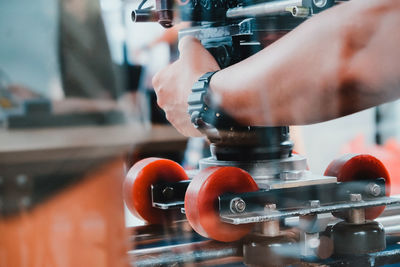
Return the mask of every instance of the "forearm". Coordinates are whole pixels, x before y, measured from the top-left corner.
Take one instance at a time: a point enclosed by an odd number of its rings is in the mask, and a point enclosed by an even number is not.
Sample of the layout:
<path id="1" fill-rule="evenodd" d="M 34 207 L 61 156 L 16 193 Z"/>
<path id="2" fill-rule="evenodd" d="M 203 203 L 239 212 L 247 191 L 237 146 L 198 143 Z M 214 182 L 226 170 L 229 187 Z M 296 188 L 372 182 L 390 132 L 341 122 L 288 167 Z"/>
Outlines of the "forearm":
<path id="1" fill-rule="evenodd" d="M 349 2 L 322 13 L 302 24 L 298 28 L 257 54 L 216 74 L 211 81 L 211 88 L 220 98 L 222 107 L 243 123 L 254 125 L 280 125 L 307 124 L 331 119 L 353 113 L 372 106 L 400 97 L 400 38 L 398 31 L 400 24 L 400 2 L 395 0 L 353 0 Z"/>

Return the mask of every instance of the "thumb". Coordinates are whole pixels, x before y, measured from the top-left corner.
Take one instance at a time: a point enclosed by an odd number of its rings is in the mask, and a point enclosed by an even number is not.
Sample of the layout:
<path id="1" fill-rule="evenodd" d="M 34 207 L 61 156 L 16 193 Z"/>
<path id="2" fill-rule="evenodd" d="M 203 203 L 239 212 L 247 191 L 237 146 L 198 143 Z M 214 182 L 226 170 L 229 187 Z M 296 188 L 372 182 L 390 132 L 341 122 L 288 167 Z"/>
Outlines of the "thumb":
<path id="1" fill-rule="evenodd" d="M 208 50 L 206 50 L 199 40 L 191 36 L 186 36 L 180 40 L 178 47 L 180 54 L 179 58 L 186 62 L 195 63 L 200 66 L 207 65 L 209 70 L 209 71 L 216 70 L 220 69 L 217 62 Z"/>
<path id="2" fill-rule="evenodd" d="M 199 49 L 204 49 L 204 48 L 199 40 L 192 36 L 186 36 L 179 40 L 178 49 L 180 53 L 181 56 L 185 54 L 189 54 Z"/>

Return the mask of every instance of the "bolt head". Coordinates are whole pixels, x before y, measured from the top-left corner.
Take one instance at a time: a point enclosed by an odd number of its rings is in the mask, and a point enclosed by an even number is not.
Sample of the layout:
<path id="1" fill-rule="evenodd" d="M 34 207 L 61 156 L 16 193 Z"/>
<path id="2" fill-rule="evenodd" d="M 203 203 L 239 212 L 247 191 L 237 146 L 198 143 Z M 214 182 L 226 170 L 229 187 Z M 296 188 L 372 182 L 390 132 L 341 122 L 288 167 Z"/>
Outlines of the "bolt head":
<path id="1" fill-rule="evenodd" d="M 264 208 L 266 210 L 276 210 L 276 204 L 272 203 L 268 203 L 270 204 L 266 204 Z"/>
<path id="2" fill-rule="evenodd" d="M 368 185 L 368 191 L 371 195 L 376 197 L 380 195 L 381 193 L 381 187 L 378 185 L 374 183 Z"/>
<path id="3" fill-rule="evenodd" d="M 244 212 L 246 208 L 246 204 L 244 200 L 240 198 L 235 198 L 231 200 L 231 211 L 234 213 L 240 213 Z"/>
<path id="4" fill-rule="evenodd" d="M 320 201 L 318 200 L 310 200 L 310 207 L 315 208 L 319 207 L 320 205 Z"/>
<path id="5" fill-rule="evenodd" d="M 327 2 L 327 0 L 313 0 L 314 5 L 318 7 L 318 8 L 322 8 L 326 6 Z"/>
<path id="6" fill-rule="evenodd" d="M 362 198 L 361 194 L 350 194 L 350 201 L 354 202 L 358 202 L 362 200 Z"/>

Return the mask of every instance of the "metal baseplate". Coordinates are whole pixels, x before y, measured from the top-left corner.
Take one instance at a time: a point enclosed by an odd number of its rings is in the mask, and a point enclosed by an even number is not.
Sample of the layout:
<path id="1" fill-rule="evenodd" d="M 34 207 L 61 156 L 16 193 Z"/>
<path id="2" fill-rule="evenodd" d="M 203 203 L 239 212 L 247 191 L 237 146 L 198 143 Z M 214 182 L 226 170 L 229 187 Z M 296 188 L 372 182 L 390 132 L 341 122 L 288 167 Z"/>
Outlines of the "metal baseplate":
<path id="1" fill-rule="evenodd" d="M 344 211 L 352 209 L 362 209 L 379 206 L 387 206 L 400 203 L 400 198 L 391 197 L 387 197 L 385 191 L 385 180 L 382 178 L 372 180 L 368 180 L 340 183 L 341 182 L 323 184 L 309 185 L 300 187 L 284 188 L 273 190 L 262 190 L 239 194 L 225 194 L 219 197 L 219 210 L 222 221 L 232 224 L 241 224 L 254 223 L 310 214 L 317 214 Z"/>
<path id="2" fill-rule="evenodd" d="M 227 193 L 218 197 L 218 204 L 221 220 L 231 224 L 244 224 L 261 222 L 302 215 L 327 213 L 378 206 L 387 206 L 400 203 L 400 198 L 395 198 L 386 196 L 385 189 L 385 180 L 382 178 L 341 183 L 331 179 L 333 177 L 324 177 L 319 179 L 309 178 L 305 178 L 295 181 L 283 181 L 277 182 L 273 179 L 267 185 L 272 189 L 266 189 L 267 187 L 258 191 L 238 194 Z M 181 182 L 157 184 L 152 186 L 152 198 L 154 207 L 162 209 L 183 209 L 186 190 L 191 180 Z M 359 195 L 359 199 L 351 199 L 351 195 Z M 275 204 L 274 209 L 269 208 L 271 204 Z"/>
<path id="3" fill-rule="evenodd" d="M 253 212 L 248 212 L 241 214 L 235 214 L 231 212 L 224 212 L 220 214 L 222 221 L 235 225 L 261 222 L 267 221 L 276 220 L 283 218 L 306 215 L 311 214 L 317 214 L 333 212 L 352 209 L 373 207 L 378 206 L 387 206 L 395 204 L 400 204 L 400 198 L 382 197 L 378 199 L 365 200 L 360 202 L 353 202 L 337 203 L 329 205 L 325 205 L 318 207 L 300 207 L 296 209 L 290 210 L 277 210 Z"/>

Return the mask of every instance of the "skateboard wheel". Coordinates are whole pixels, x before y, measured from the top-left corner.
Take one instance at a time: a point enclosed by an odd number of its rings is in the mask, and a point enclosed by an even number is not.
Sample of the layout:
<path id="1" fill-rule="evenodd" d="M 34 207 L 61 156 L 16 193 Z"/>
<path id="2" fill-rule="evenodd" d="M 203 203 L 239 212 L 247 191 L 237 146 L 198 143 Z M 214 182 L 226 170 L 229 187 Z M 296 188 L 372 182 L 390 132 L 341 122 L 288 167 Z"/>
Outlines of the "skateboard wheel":
<path id="1" fill-rule="evenodd" d="M 168 221 L 168 210 L 163 210 L 152 207 L 151 189 L 151 185 L 161 182 L 176 182 L 189 179 L 185 171 L 180 165 L 173 161 L 165 159 L 155 158 L 146 158 L 134 164 L 128 172 L 123 185 L 124 200 L 129 210 L 137 217 L 149 223 L 154 224 L 164 223 Z"/>
<path id="2" fill-rule="evenodd" d="M 334 176 L 338 178 L 338 182 L 344 182 L 362 180 L 379 178 L 381 177 L 385 179 L 386 183 L 385 190 L 386 196 L 390 196 L 391 183 L 389 174 L 387 170 L 381 161 L 374 157 L 370 155 L 366 154 L 346 154 L 331 162 L 327 168 L 324 174 L 326 176 Z M 378 207 L 373 207 L 365 209 L 365 216 L 367 220 L 372 220 L 378 217 L 384 210 L 385 206 L 380 206 Z M 337 217 L 344 219 L 340 212 L 333 214 Z"/>
<path id="3" fill-rule="evenodd" d="M 229 242 L 238 240 L 245 236 L 252 228 L 252 224 L 238 225 L 234 225 L 223 222 L 220 219 L 219 213 L 217 209 L 218 197 L 225 193 L 242 193 L 246 192 L 257 191 L 258 187 L 251 176 L 242 169 L 234 167 L 209 167 L 199 172 L 193 179 L 186 192 L 185 199 L 185 210 L 187 219 L 194 230 L 201 235 L 212 239 L 224 242 Z"/>

